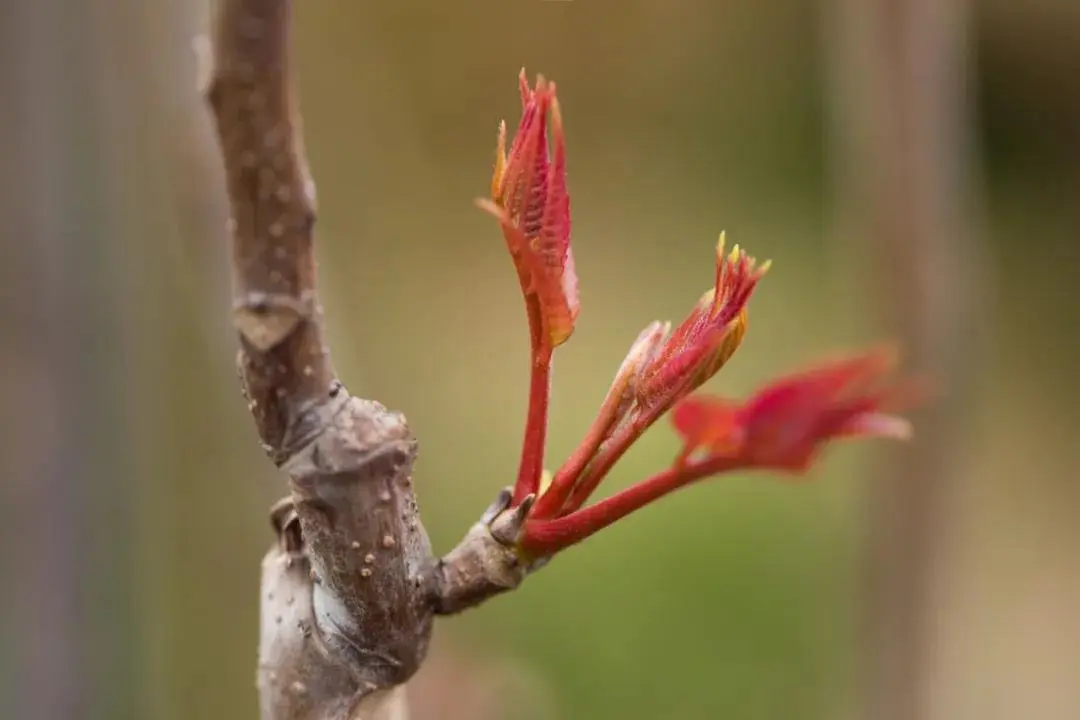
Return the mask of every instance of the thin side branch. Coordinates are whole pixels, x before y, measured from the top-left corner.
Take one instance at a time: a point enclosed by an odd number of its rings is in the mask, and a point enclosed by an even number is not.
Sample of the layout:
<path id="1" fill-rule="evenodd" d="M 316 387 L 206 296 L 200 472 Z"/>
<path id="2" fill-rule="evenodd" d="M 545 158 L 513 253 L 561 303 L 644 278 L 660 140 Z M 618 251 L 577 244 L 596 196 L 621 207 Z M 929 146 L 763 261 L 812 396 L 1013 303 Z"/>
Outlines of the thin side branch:
<path id="1" fill-rule="evenodd" d="M 351 396 L 336 378 L 322 334 L 313 243 L 315 191 L 303 149 L 291 75 L 289 38 L 290 0 L 222 0 L 215 23 L 205 95 L 217 125 L 231 211 L 234 322 L 240 338 L 239 372 L 259 436 L 270 458 L 290 476 L 290 494 L 271 514 L 278 541 L 264 559 L 258 682 L 264 720 L 311 720 L 388 717 L 384 700 L 400 697 L 393 689 L 410 678 L 426 655 L 434 613 L 458 612 L 519 584 L 526 571 L 505 544 L 518 534 L 523 513 L 504 513 L 505 504 L 495 506 L 448 557 L 436 562 L 420 519 L 411 479 L 417 445 L 403 416 L 373 402 Z"/>

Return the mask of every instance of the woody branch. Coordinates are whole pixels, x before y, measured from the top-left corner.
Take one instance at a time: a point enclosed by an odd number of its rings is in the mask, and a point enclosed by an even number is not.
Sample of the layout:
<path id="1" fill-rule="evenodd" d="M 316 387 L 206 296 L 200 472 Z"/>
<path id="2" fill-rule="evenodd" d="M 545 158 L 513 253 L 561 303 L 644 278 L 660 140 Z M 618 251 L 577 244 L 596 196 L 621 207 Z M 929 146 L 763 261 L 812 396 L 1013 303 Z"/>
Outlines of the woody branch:
<path id="1" fill-rule="evenodd" d="M 435 612 L 456 612 L 518 583 L 523 574 L 514 557 L 487 530 L 499 512 L 491 512 L 444 561 L 433 559 L 411 484 L 416 443 L 403 416 L 377 403 L 352 396 L 337 379 L 323 338 L 313 242 L 316 213 L 315 188 L 305 157 L 291 67 L 290 0 L 222 0 L 213 29 L 204 93 L 215 119 L 226 178 L 229 203 L 233 281 L 233 320 L 239 336 L 239 375 L 260 440 L 271 460 L 289 476 L 289 494 L 271 514 L 279 540 L 263 562 L 259 686 L 262 717 L 272 719 L 353 717 L 375 697 L 407 680 L 424 660 Z M 511 514 L 499 520 L 513 534 Z"/>

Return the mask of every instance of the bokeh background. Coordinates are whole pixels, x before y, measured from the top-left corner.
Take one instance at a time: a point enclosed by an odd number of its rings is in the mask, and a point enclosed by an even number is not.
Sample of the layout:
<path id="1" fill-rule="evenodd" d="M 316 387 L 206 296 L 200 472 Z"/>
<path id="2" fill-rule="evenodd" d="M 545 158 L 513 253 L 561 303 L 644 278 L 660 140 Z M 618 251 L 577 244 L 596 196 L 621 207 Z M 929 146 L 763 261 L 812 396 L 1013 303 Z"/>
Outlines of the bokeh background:
<path id="1" fill-rule="evenodd" d="M 740 352 L 709 387 L 732 395 L 826 353 L 892 337 L 904 343 L 909 369 L 935 379 L 935 403 L 915 414 L 919 439 L 907 447 L 845 446 L 830 451 L 806 483 L 761 476 L 725 477 L 671 497 L 568 552 L 513 594 L 437 626 L 434 654 L 411 688 L 418 720 L 717 718 L 828 720 L 1068 720 L 1080 717 L 1080 450 L 1076 449 L 1080 211 L 1080 4 L 1071 0 L 565 0 L 343 2 L 296 1 L 296 56 L 309 154 L 318 186 L 321 283 L 336 362 L 350 389 L 405 411 L 422 443 L 416 479 L 424 518 L 437 550 L 448 550 L 515 470 L 527 389 L 527 333 L 514 273 L 495 224 L 471 204 L 487 187 L 498 119 L 517 122 L 519 67 L 555 78 L 564 107 L 582 311 L 576 335 L 558 355 L 548 464 L 560 462 L 585 430 L 629 342 L 650 319 L 680 318 L 711 281 L 712 246 L 720 230 L 775 266 L 754 299 L 752 328 Z M 198 91 L 193 39 L 207 27 L 208 6 L 187 0 L 68 3 L 63 0 L 5 0 L 0 6 L 0 181 L 3 434 L 0 535 L 0 716 L 14 720 L 254 717 L 258 562 L 271 539 L 266 512 L 285 486 L 259 450 L 234 377 L 221 165 Z M 668 463 L 677 443 L 661 426 L 611 476 L 609 491 Z"/>

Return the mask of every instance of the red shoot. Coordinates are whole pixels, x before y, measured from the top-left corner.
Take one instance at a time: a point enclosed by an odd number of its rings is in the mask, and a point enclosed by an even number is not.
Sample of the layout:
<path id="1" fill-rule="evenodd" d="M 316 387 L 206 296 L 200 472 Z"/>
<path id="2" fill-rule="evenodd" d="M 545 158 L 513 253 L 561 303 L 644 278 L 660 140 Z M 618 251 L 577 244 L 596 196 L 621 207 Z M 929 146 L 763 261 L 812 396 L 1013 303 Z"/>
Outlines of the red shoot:
<path id="1" fill-rule="evenodd" d="M 747 304 L 758 282 L 768 270 L 769 262 L 760 266 L 737 246 L 725 255 L 725 239 L 722 233 L 716 249 L 714 286 L 704 294 L 684 321 L 668 337 L 658 334 L 662 326 L 655 323 L 641 335 L 624 364 L 622 373 L 630 366 L 633 370 L 631 396 L 623 399 L 625 409 L 616 424 L 602 411 L 590 434 L 567 463 L 556 473 L 551 486 L 538 501 L 534 512 L 538 514 L 557 512 L 566 506 L 581 507 L 615 463 L 644 432 L 677 401 L 694 390 L 716 373 L 737 349 L 747 329 Z M 649 339 L 646 353 L 640 353 L 642 337 Z M 631 363 L 636 353 L 642 355 Z"/>
<path id="2" fill-rule="evenodd" d="M 704 295 L 689 316 L 679 325 L 643 374 L 639 395 L 641 405 L 667 411 L 675 401 L 696 389 L 724 365 L 740 344 L 747 328 L 747 304 L 757 284 L 769 269 L 769 261 L 757 266 L 755 260 L 737 246 L 725 257 L 725 236 L 721 234 L 716 250 L 716 273 L 714 287 Z"/>
<path id="3" fill-rule="evenodd" d="M 500 125 L 496 162 L 491 187 L 491 197 L 477 202 L 498 219 L 518 274 L 529 320 L 532 359 L 528 411 L 520 467 L 512 501 L 514 505 L 538 491 L 543 465 L 550 387 L 550 375 L 553 350 L 572 335 L 579 308 L 577 280 L 570 243 L 570 210 L 566 179 L 565 139 L 555 85 L 538 76 L 535 89 L 530 89 L 523 69 L 519 77 L 523 112 L 508 155 L 505 151 L 506 123 Z"/>
<path id="4" fill-rule="evenodd" d="M 552 476 L 543 470 L 553 352 L 572 335 L 579 309 L 577 280 L 570 243 L 570 209 L 567 189 L 565 138 L 555 84 L 540 76 L 530 89 L 523 69 L 519 77 L 523 113 L 508 153 L 506 123 L 501 123 L 490 198 L 477 203 L 497 218 L 515 266 L 525 301 L 531 339 L 531 372 L 528 410 L 521 459 L 510 503 L 523 521 L 514 545 L 525 558 L 546 557 L 581 540 L 664 495 L 700 479 L 736 469 L 764 469 L 792 473 L 805 472 L 829 440 L 852 437 L 908 438 L 911 425 L 890 413 L 912 397 L 890 376 L 895 364 L 894 353 L 877 349 L 778 379 L 742 402 L 690 394 L 720 370 L 741 344 L 747 330 L 749 301 L 770 263 L 759 264 L 737 246 L 726 254 L 723 233 L 716 247 L 714 284 L 673 332 L 669 323 L 652 322 L 637 338 L 615 376 L 597 416 L 581 444 Z M 670 468 L 590 506 L 587 502 L 616 463 L 642 434 L 668 411 L 684 446 Z"/>
<path id="5" fill-rule="evenodd" d="M 672 414 L 672 421 L 685 446 L 672 467 L 586 508 L 575 504 L 549 516 L 535 512 L 526 523 L 520 545 L 529 556 L 548 556 L 585 538 L 660 497 L 703 478 L 734 470 L 761 469 L 801 474 L 808 470 L 822 448 L 831 440 L 855 437 L 909 438 L 912 431 L 908 421 L 888 413 L 911 401 L 911 391 L 891 377 L 896 357 L 886 350 L 874 349 L 850 358 L 839 360 L 773 381 L 742 403 L 704 396 L 688 397 L 677 404 Z"/>

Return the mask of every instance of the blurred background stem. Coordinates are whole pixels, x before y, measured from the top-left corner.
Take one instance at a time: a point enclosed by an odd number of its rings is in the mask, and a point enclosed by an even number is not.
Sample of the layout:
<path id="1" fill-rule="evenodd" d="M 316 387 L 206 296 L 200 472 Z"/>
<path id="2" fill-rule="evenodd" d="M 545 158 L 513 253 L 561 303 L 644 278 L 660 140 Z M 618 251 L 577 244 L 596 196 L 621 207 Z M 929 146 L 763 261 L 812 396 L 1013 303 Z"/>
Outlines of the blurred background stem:
<path id="1" fill-rule="evenodd" d="M 0 166 L 5 223 L 2 303 L 5 328 L 3 506 L 10 517 L 4 524 L 5 605 L 3 717 L 37 719 L 132 717 L 132 698 L 128 685 L 134 671 L 133 573 L 128 561 L 133 508 L 128 486 L 133 461 L 127 404 L 133 327 L 122 322 L 128 297 L 118 290 L 116 269 L 121 230 L 115 183 L 98 181 L 102 169 L 116 162 L 111 150 L 117 135 L 105 89 L 106 26 L 89 5 L 37 0 L 5 4 L 0 25 L 0 79 L 4 103 L 0 134 L 5 159 Z"/>
<path id="2" fill-rule="evenodd" d="M 912 447 L 885 450 L 867 482 L 864 614 L 860 628 L 861 717 L 879 720 L 920 720 L 931 716 L 933 677 L 937 665 L 935 633 L 939 560 L 951 539 L 949 529 L 955 520 L 951 501 L 964 470 L 965 430 L 970 425 L 974 383 L 984 365 L 982 324 L 988 317 L 979 274 L 989 264 L 972 217 L 972 59 L 970 9 L 967 0 L 834 0 L 826 33 L 832 85 L 832 144 L 837 220 L 845 253 L 854 256 L 851 267 L 867 267 L 861 291 L 875 297 L 888 334 L 901 342 L 906 364 L 932 383 L 935 390 L 932 410 L 917 417 L 917 441 Z"/>

